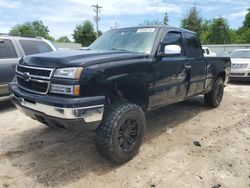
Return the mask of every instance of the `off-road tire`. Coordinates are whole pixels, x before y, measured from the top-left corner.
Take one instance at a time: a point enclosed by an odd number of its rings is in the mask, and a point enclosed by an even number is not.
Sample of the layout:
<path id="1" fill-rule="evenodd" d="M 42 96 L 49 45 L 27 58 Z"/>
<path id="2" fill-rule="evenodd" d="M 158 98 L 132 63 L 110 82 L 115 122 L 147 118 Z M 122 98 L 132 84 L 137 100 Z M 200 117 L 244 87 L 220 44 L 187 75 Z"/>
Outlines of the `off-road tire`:
<path id="1" fill-rule="evenodd" d="M 133 158 L 138 152 L 144 136 L 146 126 L 146 122 L 143 110 L 137 105 L 126 102 L 118 102 L 120 103 L 113 104 L 105 108 L 102 124 L 96 129 L 96 148 L 99 153 L 105 158 L 112 162 L 117 164 L 121 164 L 126 162 Z M 130 128 L 134 126 L 138 128 L 133 130 L 134 135 L 132 135 L 130 140 L 135 141 L 130 145 L 128 141 L 127 143 L 132 147 L 126 151 L 125 145 L 125 141 L 122 145 L 120 140 L 124 140 L 125 136 L 121 138 L 122 131 Z M 137 133 L 136 140 L 135 137 L 135 131 Z M 128 123 L 129 121 L 131 124 L 130 126 Z"/>
<path id="2" fill-rule="evenodd" d="M 219 106 L 222 100 L 224 92 L 224 82 L 222 78 L 220 77 L 218 77 L 215 82 L 213 86 L 213 88 L 210 92 L 205 94 L 204 96 L 204 100 L 205 104 L 209 107 L 215 108 Z"/>

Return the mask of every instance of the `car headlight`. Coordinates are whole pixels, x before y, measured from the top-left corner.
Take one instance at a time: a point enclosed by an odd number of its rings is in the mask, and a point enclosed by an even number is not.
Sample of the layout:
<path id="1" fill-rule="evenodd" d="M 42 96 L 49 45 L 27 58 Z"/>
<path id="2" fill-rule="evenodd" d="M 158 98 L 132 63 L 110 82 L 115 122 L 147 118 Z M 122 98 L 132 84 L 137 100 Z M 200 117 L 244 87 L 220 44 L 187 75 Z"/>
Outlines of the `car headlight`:
<path id="1" fill-rule="evenodd" d="M 79 96 L 80 94 L 80 86 L 78 85 L 67 85 L 55 84 L 51 84 L 50 91 L 51 93 L 62 94 L 75 96 Z"/>
<path id="2" fill-rule="evenodd" d="M 53 75 L 53 77 L 62 78 L 76 79 L 80 79 L 81 73 L 83 69 L 82 67 L 71 67 L 69 68 L 62 68 L 56 69 Z"/>

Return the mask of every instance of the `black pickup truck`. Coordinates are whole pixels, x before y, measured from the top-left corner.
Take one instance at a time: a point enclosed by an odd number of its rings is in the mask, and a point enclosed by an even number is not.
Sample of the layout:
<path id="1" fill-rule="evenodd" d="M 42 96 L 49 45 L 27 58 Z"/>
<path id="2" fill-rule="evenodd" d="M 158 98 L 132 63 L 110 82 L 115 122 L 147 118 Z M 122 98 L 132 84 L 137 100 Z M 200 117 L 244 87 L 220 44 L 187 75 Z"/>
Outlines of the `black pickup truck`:
<path id="1" fill-rule="evenodd" d="M 105 33 L 86 49 L 75 51 L 63 51 L 27 56 L 21 59 L 16 69 L 16 79 L 10 84 L 11 98 L 18 108 L 28 116 L 45 124 L 49 127 L 59 127 L 63 128 L 80 127 L 96 131 L 96 148 L 104 157 L 115 163 L 123 163 L 131 159 L 138 151 L 143 139 L 146 124 L 144 112 L 191 98 L 197 95 L 204 94 L 205 104 L 211 107 L 218 107 L 223 97 L 224 85 L 227 81 L 231 65 L 230 58 L 220 57 L 210 57 L 204 58 L 200 42 L 196 33 L 186 30 L 163 26 L 150 26 L 146 27 L 135 27 L 111 30 Z"/>

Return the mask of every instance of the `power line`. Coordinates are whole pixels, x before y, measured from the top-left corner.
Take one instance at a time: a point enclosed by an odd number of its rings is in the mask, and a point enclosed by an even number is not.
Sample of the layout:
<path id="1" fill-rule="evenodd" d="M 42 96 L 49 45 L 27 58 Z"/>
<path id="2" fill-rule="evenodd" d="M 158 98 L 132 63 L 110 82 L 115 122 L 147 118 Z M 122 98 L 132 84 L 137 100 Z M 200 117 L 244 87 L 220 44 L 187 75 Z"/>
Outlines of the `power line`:
<path id="1" fill-rule="evenodd" d="M 98 26 L 100 19 L 99 14 L 100 10 L 102 7 L 97 4 L 95 5 L 90 6 L 94 8 L 95 9 L 93 9 L 96 14 L 96 17 L 95 15 L 94 19 L 96 23 L 96 27 L 97 39 L 99 36 L 99 27 L 98 29 L 99 25 Z"/>

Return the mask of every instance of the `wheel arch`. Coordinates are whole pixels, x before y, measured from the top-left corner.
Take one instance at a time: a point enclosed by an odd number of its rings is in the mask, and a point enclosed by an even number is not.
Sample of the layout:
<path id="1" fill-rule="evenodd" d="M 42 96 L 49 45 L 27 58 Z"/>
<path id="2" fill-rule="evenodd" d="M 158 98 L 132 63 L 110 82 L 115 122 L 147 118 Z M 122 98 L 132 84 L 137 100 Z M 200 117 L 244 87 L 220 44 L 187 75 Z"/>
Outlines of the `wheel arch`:
<path id="1" fill-rule="evenodd" d="M 226 72 L 224 71 L 219 72 L 217 75 L 217 79 L 219 77 L 223 78 L 223 82 L 225 82 L 226 78 Z"/>
<path id="2" fill-rule="evenodd" d="M 112 83 L 112 89 L 108 90 L 107 93 L 107 98 L 109 99 L 109 103 L 113 103 L 118 101 L 116 100 L 123 101 L 127 101 L 135 104 L 139 106 L 144 110 L 146 110 L 148 106 L 149 102 L 149 92 L 147 86 L 147 85 L 144 81 L 137 79 L 124 79 L 122 80 L 114 80 Z"/>

